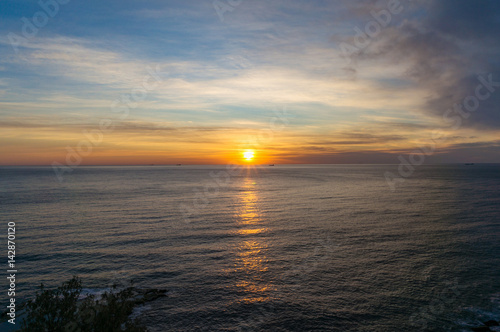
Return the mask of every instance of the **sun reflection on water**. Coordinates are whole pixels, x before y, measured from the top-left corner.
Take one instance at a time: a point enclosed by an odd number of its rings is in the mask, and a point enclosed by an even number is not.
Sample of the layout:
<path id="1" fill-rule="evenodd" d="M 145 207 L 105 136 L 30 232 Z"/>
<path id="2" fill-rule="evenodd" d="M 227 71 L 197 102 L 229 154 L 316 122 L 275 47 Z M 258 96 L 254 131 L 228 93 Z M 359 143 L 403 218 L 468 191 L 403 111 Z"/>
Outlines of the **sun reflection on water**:
<path id="1" fill-rule="evenodd" d="M 266 256 L 268 246 L 265 240 L 265 235 L 269 230 L 264 225 L 264 221 L 261 213 L 259 209 L 259 198 L 255 180 L 247 176 L 242 185 L 242 190 L 238 198 L 240 207 L 237 213 L 237 230 L 235 231 L 241 238 L 235 249 L 235 263 L 234 270 L 238 275 L 238 280 L 236 285 L 244 294 L 244 298 L 239 300 L 246 303 L 268 301 L 272 285 L 265 281 L 264 275 L 268 268 L 268 260 Z"/>

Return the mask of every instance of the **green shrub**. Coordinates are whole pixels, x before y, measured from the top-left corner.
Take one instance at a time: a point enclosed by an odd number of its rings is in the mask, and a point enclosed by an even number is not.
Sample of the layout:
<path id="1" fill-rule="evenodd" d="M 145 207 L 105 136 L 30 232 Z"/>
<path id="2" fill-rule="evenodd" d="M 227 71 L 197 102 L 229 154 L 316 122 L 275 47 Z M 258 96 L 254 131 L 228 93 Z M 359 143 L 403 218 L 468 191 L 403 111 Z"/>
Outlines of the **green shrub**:
<path id="1" fill-rule="evenodd" d="M 36 294 L 36 298 L 26 305 L 26 317 L 21 324 L 21 332 L 35 331 L 46 332 L 111 332 L 116 331 L 143 332 L 148 330 L 139 324 L 136 320 L 132 321 L 128 319 L 136 303 L 132 299 L 132 287 L 116 293 L 112 292 L 105 292 L 99 301 L 92 294 L 81 301 L 77 301 L 82 290 L 81 279 L 74 277 L 56 289 L 52 290 L 45 289 L 42 283 L 40 292 Z"/>

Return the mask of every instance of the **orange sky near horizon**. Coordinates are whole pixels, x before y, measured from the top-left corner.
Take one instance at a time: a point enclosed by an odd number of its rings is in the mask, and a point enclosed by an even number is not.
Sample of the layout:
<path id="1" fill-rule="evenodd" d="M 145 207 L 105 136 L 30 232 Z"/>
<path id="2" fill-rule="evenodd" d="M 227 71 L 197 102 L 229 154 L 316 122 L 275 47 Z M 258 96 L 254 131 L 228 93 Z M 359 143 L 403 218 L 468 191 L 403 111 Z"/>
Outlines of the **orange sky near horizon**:
<path id="1" fill-rule="evenodd" d="M 0 165 L 50 165 L 56 162 L 66 165 L 109 165 L 214 164 L 263 164 L 368 163 L 397 163 L 399 154 L 410 154 L 414 149 L 431 144 L 431 131 L 424 129 L 406 133 L 393 128 L 380 135 L 380 129 L 375 128 L 361 132 L 346 128 L 335 130 L 322 135 L 321 139 L 298 126 L 291 125 L 286 129 L 271 133 L 263 129 L 227 128 L 208 130 L 204 128 L 179 128 L 175 130 L 161 130 L 147 131 L 140 128 L 131 130 L 118 127 L 107 132 L 80 126 L 53 126 L 26 128 L 20 132 L 18 127 L 3 130 L 3 140 L 4 144 L 0 145 Z M 436 146 L 441 150 L 435 154 L 453 153 L 454 145 L 471 139 L 455 138 Z M 499 138 L 486 132 L 480 136 L 476 135 L 475 141 L 494 140 Z M 243 153 L 248 150 L 253 150 L 256 154 L 251 161 L 245 160 Z M 443 135 L 453 137 L 453 131 L 443 130 Z M 474 161 L 474 155 L 468 156 L 464 155 L 464 161 Z M 267 128 L 264 122 L 261 127 Z"/>

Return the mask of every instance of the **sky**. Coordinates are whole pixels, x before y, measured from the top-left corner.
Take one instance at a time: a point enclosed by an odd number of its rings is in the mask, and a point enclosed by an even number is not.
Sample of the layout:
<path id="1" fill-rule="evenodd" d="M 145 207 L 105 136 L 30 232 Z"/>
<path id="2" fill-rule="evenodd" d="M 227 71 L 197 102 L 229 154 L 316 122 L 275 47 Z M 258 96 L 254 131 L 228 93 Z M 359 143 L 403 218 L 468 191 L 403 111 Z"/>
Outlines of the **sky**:
<path id="1" fill-rule="evenodd" d="M 418 157 L 425 163 L 472 162 L 500 162 L 500 2 L 496 0 L 388 0 L 380 1 L 272 0 L 186 0 L 182 1 L 132 0 L 83 1 L 73 0 L 3 0 L 0 4 L 0 165 L 93 165 L 270 163 L 368 163 L 398 164 L 402 158 Z M 250 150 L 255 158 L 246 162 L 242 155 Z"/>

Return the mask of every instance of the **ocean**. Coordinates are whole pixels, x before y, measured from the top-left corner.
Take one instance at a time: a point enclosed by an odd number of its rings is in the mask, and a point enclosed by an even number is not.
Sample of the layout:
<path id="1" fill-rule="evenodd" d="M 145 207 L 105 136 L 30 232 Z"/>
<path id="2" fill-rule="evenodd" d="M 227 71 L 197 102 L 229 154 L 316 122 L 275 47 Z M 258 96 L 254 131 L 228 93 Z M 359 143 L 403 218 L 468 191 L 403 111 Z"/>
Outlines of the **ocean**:
<path id="1" fill-rule="evenodd" d="M 138 308 L 134 314 L 152 331 L 466 331 L 486 320 L 500 318 L 500 164 L 455 165 L 419 165 L 415 172 L 392 191 L 384 176 L 385 171 L 397 172 L 397 165 L 286 165 L 228 168 L 224 166 L 179 166 L 77 167 L 59 182 L 51 167 L 0 167 L 0 216 L 5 259 L 1 305 L 7 305 L 7 224 L 13 221 L 16 226 L 16 296 L 18 301 L 32 298 L 42 282 L 52 288 L 76 275 L 82 278 L 85 289 L 90 292 L 104 291 L 113 285 L 168 289 L 167 296 Z M 10 324 L 2 323 L 0 329 L 7 331 Z"/>

